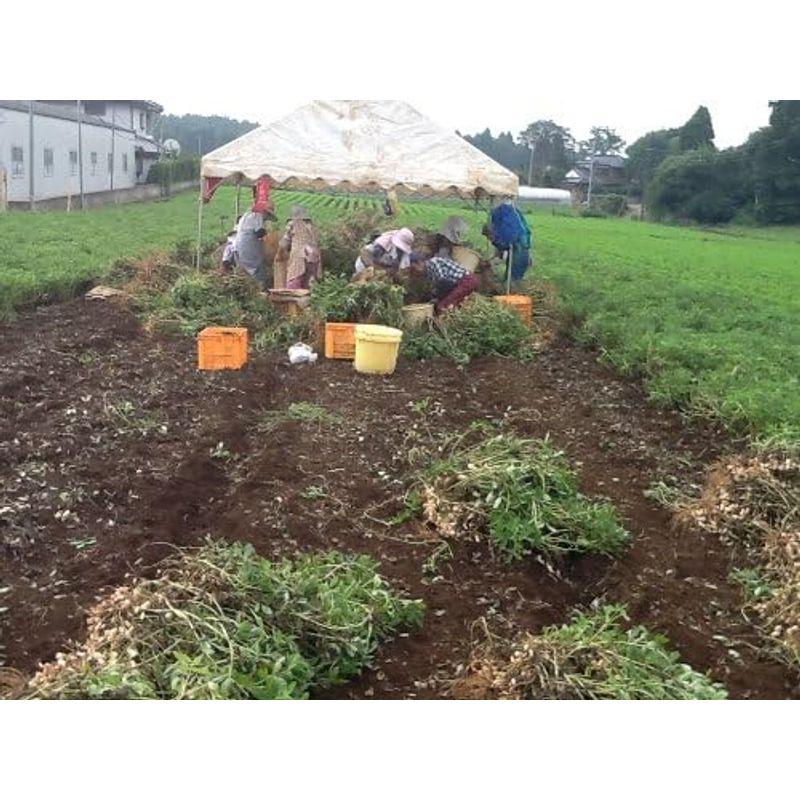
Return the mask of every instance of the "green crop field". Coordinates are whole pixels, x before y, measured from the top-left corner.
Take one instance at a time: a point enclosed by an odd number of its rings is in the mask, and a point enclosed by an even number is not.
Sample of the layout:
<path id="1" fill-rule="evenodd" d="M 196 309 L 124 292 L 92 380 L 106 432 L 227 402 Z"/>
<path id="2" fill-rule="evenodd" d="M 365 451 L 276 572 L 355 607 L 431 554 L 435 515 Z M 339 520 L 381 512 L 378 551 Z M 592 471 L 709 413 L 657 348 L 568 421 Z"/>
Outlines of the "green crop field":
<path id="1" fill-rule="evenodd" d="M 671 227 L 625 220 L 584 218 L 535 211 L 530 213 L 536 244 L 535 276 L 554 281 L 563 304 L 578 324 L 578 336 L 599 343 L 606 359 L 627 373 L 641 375 L 654 399 L 719 419 L 736 431 L 753 435 L 778 434 L 800 439 L 800 232 L 797 228 L 731 228 L 707 230 Z M 162 203 L 110 207 L 84 212 L 16 213 L 0 216 L 0 314 L 36 302 L 70 296 L 87 280 L 100 277 L 115 259 L 172 247 L 180 240 L 194 240 L 196 228 L 196 196 L 187 193 Z M 448 214 L 461 213 L 471 225 L 471 241 L 486 250 L 479 233 L 487 213 L 462 202 L 403 202 L 399 224 L 429 228 L 438 225 Z M 379 199 L 276 191 L 279 215 L 285 216 L 292 202 L 303 202 L 322 225 L 362 208 L 379 208 Z M 234 189 L 223 188 L 205 211 L 205 240 L 219 239 L 234 219 Z"/>

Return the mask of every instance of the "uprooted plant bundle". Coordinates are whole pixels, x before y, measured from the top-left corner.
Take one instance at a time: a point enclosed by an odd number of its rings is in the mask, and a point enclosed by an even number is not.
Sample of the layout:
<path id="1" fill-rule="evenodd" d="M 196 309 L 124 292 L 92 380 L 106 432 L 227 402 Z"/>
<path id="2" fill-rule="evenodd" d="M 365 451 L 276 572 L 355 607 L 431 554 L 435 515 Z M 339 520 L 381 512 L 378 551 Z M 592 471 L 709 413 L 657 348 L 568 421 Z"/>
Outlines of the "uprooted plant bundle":
<path id="1" fill-rule="evenodd" d="M 326 273 L 335 275 L 348 277 L 352 274 L 355 261 L 366 243 L 379 234 L 385 224 L 381 215 L 377 211 L 368 209 L 359 209 L 349 213 L 347 218 L 321 228 L 320 243 Z"/>
<path id="2" fill-rule="evenodd" d="M 409 358 L 420 359 L 439 357 L 449 358 L 460 364 L 467 364 L 471 359 L 483 356 L 509 356 L 525 359 L 533 356 L 531 331 L 515 313 L 503 305 L 481 295 L 472 295 L 463 305 L 446 313 L 442 318 L 432 321 L 428 327 L 409 330 L 404 333 L 401 352 Z"/>
<path id="3" fill-rule="evenodd" d="M 157 577 L 117 589 L 92 609 L 87 622 L 88 638 L 79 648 L 40 669 L 27 689 L 30 697 L 55 698 L 269 699 L 307 698 L 313 690 L 346 682 L 369 664 L 379 643 L 397 629 L 420 625 L 423 611 L 422 602 L 400 598 L 378 574 L 371 558 L 335 553 L 305 555 L 276 563 L 257 556 L 249 545 L 210 540 L 203 548 L 170 559 Z"/>
<path id="4" fill-rule="evenodd" d="M 767 632 L 780 646 L 784 654 L 800 665 L 800 461 L 795 451 L 762 451 L 753 455 L 736 457 L 718 466 L 711 475 L 701 498 L 684 512 L 694 522 L 719 534 L 730 543 L 746 551 L 751 560 L 759 566 L 744 583 L 754 587 L 748 599 L 761 615 Z"/>
<path id="5" fill-rule="evenodd" d="M 546 556 L 575 552 L 595 552 L 610 555 L 618 552 L 630 537 L 620 524 L 612 503 L 589 500 L 577 490 L 577 477 L 562 453 L 547 440 L 523 439 L 508 433 L 487 435 L 486 426 L 472 426 L 466 433 L 446 438 L 441 447 L 442 456 L 418 474 L 415 490 L 420 497 L 424 517 L 442 537 L 488 534 L 491 545 L 504 557 L 512 561 L 535 551 Z"/>
<path id="6" fill-rule="evenodd" d="M 235 274 L 224 276 L 209 272 L 200 272 L 186 269 L 180 274 L 168 290 L 152 295 L 140 297 L 140 303 L 151 327 L 193 335 L 208 325 L 245 326 L 255 332 L 277 323 L 278 317 L 269 300 L 259 289 L 257 284 L 245 276 Z"/>
<path id="7" fill-rule="evenodd" d="M 311 294 L 311 309 L 320 319 L 328 321 L 380 324 L 396 327 L 403 323 L 401 310 L 404 303 L 404 295 L 403 288 L 382 280 L 378 280 L 362 283 L 349 282 L 346 278 L 334 275 L 327 275 L 313 286 Z"/>
<path id="8" fill-rule="evenodd" d="M 487 628 L 484 640 L 475 648 L 465 676 L 454 683 L 453 693 L 456 697 L 475 699 L 557 699 L 699 700 L 726 699 L 727 693 L 723 687 L 681 661 L 678 653 L 668 649 L 668 640 L 640 626 L 628 627 L 625 607 L 606 603 L 586 612 L 576 613 L 569 624 L 545 628 L 539 635 L 527 633 L 510 640 L 491 634 Z"/>

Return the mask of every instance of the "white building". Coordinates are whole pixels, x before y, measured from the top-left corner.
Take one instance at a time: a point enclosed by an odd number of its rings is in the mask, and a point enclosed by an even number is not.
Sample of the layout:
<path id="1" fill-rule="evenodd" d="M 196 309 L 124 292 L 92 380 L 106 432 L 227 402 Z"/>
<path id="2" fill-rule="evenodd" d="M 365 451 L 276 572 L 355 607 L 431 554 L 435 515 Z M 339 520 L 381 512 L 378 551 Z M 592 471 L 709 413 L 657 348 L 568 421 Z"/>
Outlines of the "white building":
<path id="1" fill-rule="evenodd" d="M 163 109 L 157 103 L 141 100 L 62 100 L 34 101 L 31 108 L 30 101 L 0 100 L 0 169 L 6 172 L 8 202 L 13 203 L 52 201 L 69 198 L 76 207 L 81 191 L 86 195 L 110 191 L 109 199 L 117 199 L 138 184 L 145 182 L 150 165 L 158 158 L 161 149 L 153 135 L 155 120 Z"/>

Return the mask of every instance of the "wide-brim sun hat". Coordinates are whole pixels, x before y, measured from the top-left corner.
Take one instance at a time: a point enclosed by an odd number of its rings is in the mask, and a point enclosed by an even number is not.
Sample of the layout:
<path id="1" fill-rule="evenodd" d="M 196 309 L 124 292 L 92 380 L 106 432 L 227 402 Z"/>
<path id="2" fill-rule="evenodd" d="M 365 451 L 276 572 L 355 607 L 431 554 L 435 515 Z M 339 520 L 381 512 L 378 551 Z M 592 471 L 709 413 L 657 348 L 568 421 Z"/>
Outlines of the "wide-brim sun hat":
<path id="1" fill-rule="evenodd" d="M 462 239 L 468 228 L 466 221 L 461 216 L 450 216 L 445 221 L 440 229 L 439 234 L 449 241 L 452 244 L 457 245 L 461 243 Z"/>
<path id="2" fill-rule="evenodd" d="M 405 253 L 410 254 L 413 248 L 414 240 L 414 234 L 409 228 L 401 228 L 392 235 L 391 241 L 393 245 Z"/>

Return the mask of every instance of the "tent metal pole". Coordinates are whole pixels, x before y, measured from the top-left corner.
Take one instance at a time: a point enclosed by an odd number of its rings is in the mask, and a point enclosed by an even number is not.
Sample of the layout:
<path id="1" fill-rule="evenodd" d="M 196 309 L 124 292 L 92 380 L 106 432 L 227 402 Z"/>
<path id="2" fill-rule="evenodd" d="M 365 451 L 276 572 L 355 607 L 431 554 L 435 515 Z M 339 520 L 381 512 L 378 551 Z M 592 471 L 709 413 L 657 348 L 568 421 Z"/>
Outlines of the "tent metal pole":
<path id="1" fill-rule="evenodd" d="M 235 224 L 240 215 L 240 204 L 241 186 L 241 182 L 237 180 L 237 187 L 235 201 L 235 214 L 234 222 Z"/>
<path id="2" fill-rule="evenodd" d="M 203 211 L 203 181 L 201 176 L 200 191 L 198 197 L 198 221 L 197 232 L 196 255 L 196 269 L 200 271 L 202 233 Z"/>

